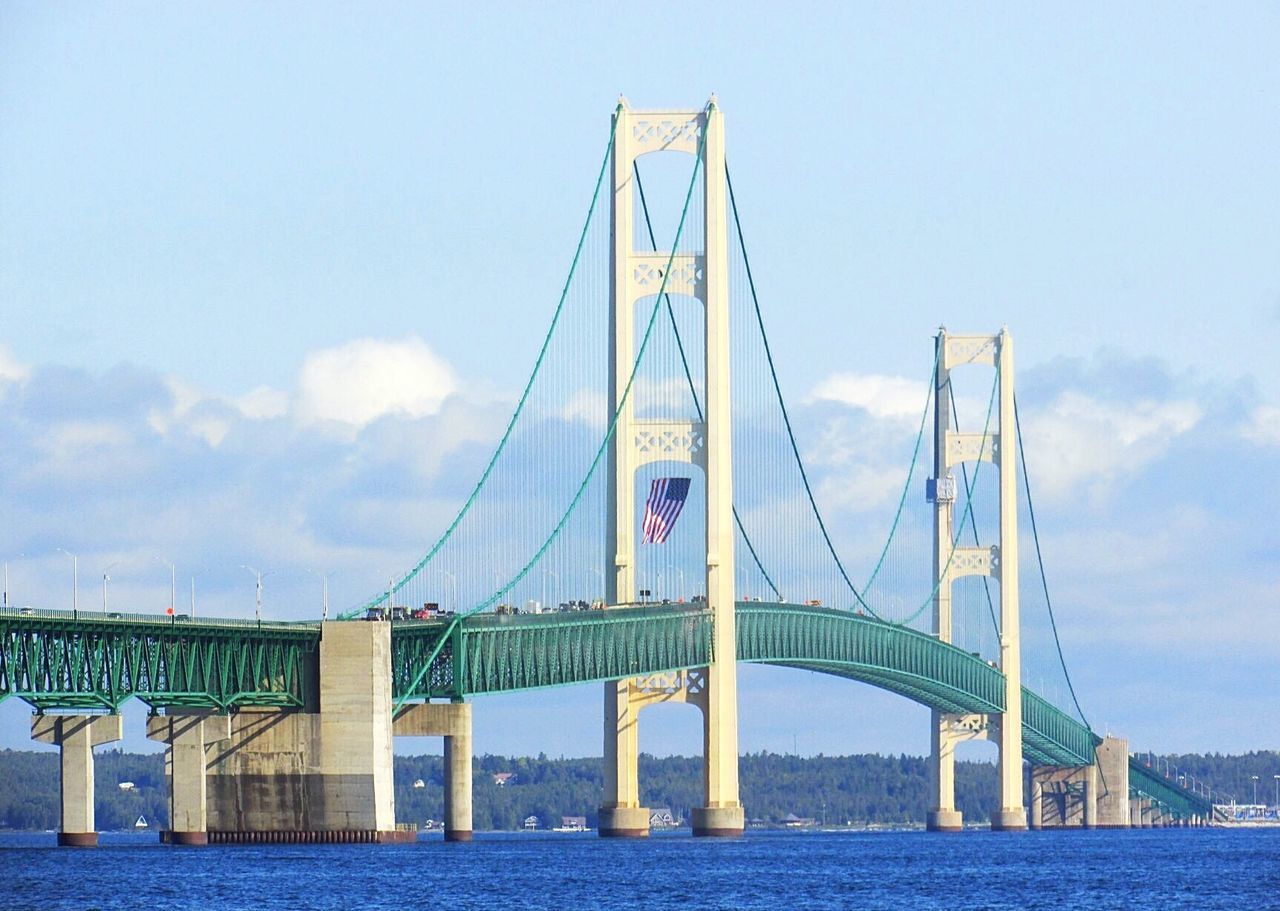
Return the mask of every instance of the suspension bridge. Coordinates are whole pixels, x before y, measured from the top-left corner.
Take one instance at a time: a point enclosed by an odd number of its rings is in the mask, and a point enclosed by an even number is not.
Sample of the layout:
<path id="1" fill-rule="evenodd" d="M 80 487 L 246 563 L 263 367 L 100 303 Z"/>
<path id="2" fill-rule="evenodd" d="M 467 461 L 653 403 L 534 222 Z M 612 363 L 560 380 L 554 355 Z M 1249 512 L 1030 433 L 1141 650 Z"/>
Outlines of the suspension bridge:
<path id="1" fill-rule="evenodd" d="M 619 101 L 547 331 L 504 430 L 470 490 L 450 505 L 408 497 L 405 522 L 438 517 L 437 536 L 405 571 L 336 620 L 282 623 L 34 610 L 0 612 L 0 698 L 17 697 L 33 706 L 32 736 L 62 749 L 63 844 L 94 844 L 92 746 L 121 738 L 120 706 L 134 697 L 149 705 L 148 736 L 168 744 L 172 841 L 398 841 L 390 767 L 394 735 L 445 737 L 446 838 L 471 837 L 471 717 L 487 694 L 592 683 L 603 688 L 605 789 L 598 822 L 601 835 L 647 835 L 649 814 L 640 802 L 638 716 L 655 703 L 687 703 L 703 712 L 704 802 L 691 813 L 695 835 L 734 835 L 745 825 L 738 784 L 738 663 L 754 662 L 834 675 L 888 690 L 931 709 L 930 830 L 955 831 L 965 823 L 955 805 L 954 756 L 958 743 L 986 738 L 999 748 L 1000 805 L 991 813 L 992 828 L 1202 823 L 1212 819 L 1212 796 L 1130 758 L 1125 740 L 1095 733 L 1075 696 L 1056 629 L 1018 413 L 1011 335 L 937 333 L 917 412 L 889 434 L 857 427 L 849 440 L 808 441 L 786 405 L 725 152 L 724 118 L 714 99 L 698 111 L 638 111 Z M 907 467 L 857 497 L 814 471 L 814 461 L 899 458 Z M 678 479 L 682 497 L 658 536 L 643 496 Z M 1041 693 L 1024 684 L 1023 659 L 1059 684 Z"/>

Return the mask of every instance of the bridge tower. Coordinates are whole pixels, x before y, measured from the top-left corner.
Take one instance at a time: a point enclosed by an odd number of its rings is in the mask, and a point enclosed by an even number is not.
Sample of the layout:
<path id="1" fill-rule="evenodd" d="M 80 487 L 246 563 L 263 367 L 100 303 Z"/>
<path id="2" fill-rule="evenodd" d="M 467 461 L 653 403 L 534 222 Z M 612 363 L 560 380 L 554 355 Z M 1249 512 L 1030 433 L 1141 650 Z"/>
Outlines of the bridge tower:
<path id="1" fill-rule="evenodd" d="M 1023 791 L 1023 777 L 1017 524 L 1013 345 L 1007 329 L 994 336 L 949 335 L 943 327 L 936 338 L 934 583 L 933 633 L 945 642 L 952 642 L 952 584 L 965 575 L 985 575 L 998 579 L 1000 596 L 999 665 L 1005 677 L 1004 714 L 990 717 L 956 715 L 933 710 L 931 722 L 931 764 L 932 805 L 926 825 L 932 831 L 959 831 L 964 820 L 955 805 L 954 752 L 957 742 L 978 737 L 998 740 L 1001 805 L 992 819 L 993 830 L 1025 830 L 1027 822 Z M 971 460 L 993 462 L 999 474 L 999 544 L 985 547 L 954 546 L 957 492 L 952 467 Z M 958 365 L 989 365 L 998 369 L 998 424 L 995 432 L 960 432 L 952 426 L 951 373 Z"/>
<path id="2" fill-rule="evenodd" d="M 612 165 L 611 339 L 609 352 L 610 404 L 618 424 L 609 445 L 609 476 L 605 579 L 607 600 L 614 604 L 636 601 L 636 470 L 653 461 L 685 461 L 702 468 L 705 476 L 706 594 L 713 621 L 712 663 L 703 672 L 680 676 L 680 685 L 693 684 L 686 700 L 703 708 L 705 806 L 693 810 L 694 835 L 733 835 L 742 832 L 745 817 L 739 800 L 731 431 L 727 197 L 723 120 L 714 97 L 699 111 L 633 111 L 622 98 L 616 112 Z M 636 301 L 656 293 L 662 284 L 665 293 L 696 298 L 704 305 L 705 389 L 702 421 L 636 419 L 632 397 L 624 397 L 636 354 Z M 634 233 L 636 206 L 634 163 L 641 156 L 662 150 L 701 155 L 703 223 L 702 253 L 644 252 L 637 250 Z M 641 836 L 648 834 L 648 811 L 639 804 L 637 716 L 642 705 L 652 702 L 653 682 L 622 680 L 605 683 L 604 726 L 605 792 L 600 814 L 600 835 Z"/>

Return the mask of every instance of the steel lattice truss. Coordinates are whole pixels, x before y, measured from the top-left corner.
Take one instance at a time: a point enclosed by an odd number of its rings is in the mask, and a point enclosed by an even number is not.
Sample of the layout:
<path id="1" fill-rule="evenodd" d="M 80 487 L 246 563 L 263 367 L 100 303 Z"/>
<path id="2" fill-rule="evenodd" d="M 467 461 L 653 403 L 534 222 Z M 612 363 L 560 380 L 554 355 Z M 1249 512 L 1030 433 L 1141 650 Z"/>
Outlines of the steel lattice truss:
<path id="1" fill-rule="evenodd" d="M 115 712 L 130 698 L 136 697 L 153 707 L 194 707 L 224 710 L 241 706 L 303 707 L 314 678 L 320 630 L 314 625 L 276 624 L 250 625 L 180 622 L 165 618 L 112 618 L 38 615 L 0 614 L 0 697 L 17 696 L 39 709 L 105 709 Z"/>
<path id="2" fill-rule="evenodd" d="M 314 702 L 320 630 L 316 624 L 186 621 L 137 615 L 116 619 L 48 611 L 32 616 L 0 610 L 0 699 L 14 695 L 39 709 L 104 709 L 114 712 L 134 696 L 154 707 L 200 707 L 224 711 L 243 706 L 303 707 Z M 609 680 L 706 666 L 712 658 L 712 617 L 702 605 L 657 605 L 535 615 L 476 614 L 458 622 L 410 621 L 392 625 L 392 689 L 397 700 L 453 698 Z M 799 605 L 745 602 L 736 606 L 738 660 L 812 670 L 866 682 L 943 712 L 980 715 L 1003 712 L 1003 674 L 981 658 L 919 631 L 845 611 Z M 1099 738 L 1083 724 L 1024 687 L 1023 692 L 1024 749 L 1030 762 L 1041 765 L 1089 765 Z M 1130 762 L 1131 792 L 1152 799 L 1179 816 L 1209 815 L 1209 802 L 1135 762 Z"/>

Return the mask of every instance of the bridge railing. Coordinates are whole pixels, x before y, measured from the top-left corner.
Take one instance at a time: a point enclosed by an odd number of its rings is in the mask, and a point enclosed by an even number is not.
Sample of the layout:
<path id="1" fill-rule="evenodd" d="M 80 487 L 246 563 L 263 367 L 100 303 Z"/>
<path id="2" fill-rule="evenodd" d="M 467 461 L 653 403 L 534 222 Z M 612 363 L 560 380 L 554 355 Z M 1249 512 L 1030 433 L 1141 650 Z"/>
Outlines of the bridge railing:
<path id="1" fill-rule="evenodd" d="M 65 621 L 86 625 L 101 623 L 106 625 L 133 624 L 211 628 L 312 630 L 318 633 L 320 627 L 318 621 L 287 621 L 232 618 L 200 617 L 179 613 L 173 615 L 129 612 L 48 609 L 29 607 L 0 607 L 0 620 Z"/>

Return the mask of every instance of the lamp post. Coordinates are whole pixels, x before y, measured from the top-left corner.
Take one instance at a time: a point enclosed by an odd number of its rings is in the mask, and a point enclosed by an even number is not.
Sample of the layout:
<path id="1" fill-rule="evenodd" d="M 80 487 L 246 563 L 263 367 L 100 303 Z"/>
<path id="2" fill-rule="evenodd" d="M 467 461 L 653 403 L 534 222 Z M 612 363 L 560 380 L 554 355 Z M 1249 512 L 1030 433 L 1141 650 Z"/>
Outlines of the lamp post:
<path id="1" fill-rule="evenodd" d="M 1278 774 L 1273 776 L 1275 783 L 1275 802 L 1273 806 L 1280 807 L 1280 774 Z"/>
<path id="2" fill-rule="evenodd" d="M 4 562 L 4 579 L 3 602 L 3 606 L 7 608 L 10 606 L 9 563 L 6 559 Z"/>
<path id="3" fill-rule="evenodd" d="M 330 574 L 323 574 L 307 568 L 308 573 L 319 578 L 322 582 L 322 620 L 327 620 L 329 601 L 328 583 Z"/>
<path id="4" fill-rule="evenodd" d="M 270 573 L 265 574 L 255 568 L 243 564 L 240 566 L 255 576 L 256 581 L 255 594 L 255 617 L 260 623 L 262 610 L 262 596 L 263 588 L 262 581 L 264 577 Z"/>
<path id="5" fill-rule="evenodd" d="M 153 558 L 163 565 L 167 565 L 171 570 L 171 594 L 169 607 L 171 612 L 176 613 L 176 565 L 172 562 L 162 557 L 156 556 Z"/>
<path id="6" fill-rule="evenodd" d="M 58 550 L 71 558 L 73 562 L 73 614 L 78 613 L 78 556 L 60 547 L 59 546 Z"/>
<path id="7" fill-rule="evenodd" d="M 109 572 L 114 566 L 119 565 L 120 561 L 116 561 L 104 568 L 102 576 L 102 598 L 103 614 L 106 615 L 108 611 L 108 584 L 110 580 Z"/>
<path id="8" fill-rule="evenodd" d="M 1253 783 L 1253 803 L 1256 807 L 1257 803 L 1257 790 L 1259 778 L 1258 774 L 1250 776 Z"/>

